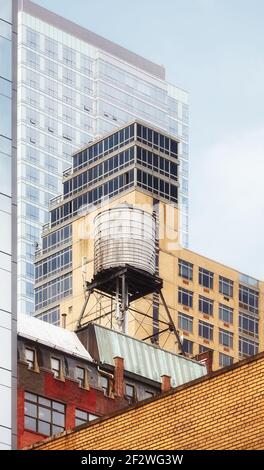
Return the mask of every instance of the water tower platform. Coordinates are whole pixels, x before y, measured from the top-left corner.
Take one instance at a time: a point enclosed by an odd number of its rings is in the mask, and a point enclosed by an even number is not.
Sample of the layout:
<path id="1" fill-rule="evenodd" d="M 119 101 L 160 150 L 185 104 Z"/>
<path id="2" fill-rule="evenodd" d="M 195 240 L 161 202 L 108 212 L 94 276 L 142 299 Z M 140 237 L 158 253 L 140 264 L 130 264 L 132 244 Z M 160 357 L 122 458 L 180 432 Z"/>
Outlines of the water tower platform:
<path id="1" fill-rule="evenodd" d="M 122 284 L 122 280 L 124 280 L 127 287 L 127 293 L 129 298 L 129 302 L 132 302 L 151 293 L 158 292 L 162 289 L 163 283 L 162 279 L 157 276 L 149 274 L 148 272 L 138 269 L 129 265 L 125 265 L 122 267 L 116 267 L 110 268 L 104 271 L 101 271 L 95 275 L 91 282 L 86 282 L 86 287 L 87 291 L 97 290 L 111 296 L 116 296 L 117 280 L 119 279 Z"/>

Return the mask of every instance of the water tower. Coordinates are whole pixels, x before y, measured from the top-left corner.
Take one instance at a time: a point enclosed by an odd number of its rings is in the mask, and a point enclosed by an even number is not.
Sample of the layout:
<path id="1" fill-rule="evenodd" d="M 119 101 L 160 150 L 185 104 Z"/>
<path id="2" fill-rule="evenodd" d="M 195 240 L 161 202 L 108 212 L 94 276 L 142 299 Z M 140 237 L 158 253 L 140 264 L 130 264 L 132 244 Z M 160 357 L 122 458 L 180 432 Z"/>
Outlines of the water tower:
<path id="1" fill-rule="evenodd" d="M 128 204 L 121 204 L 101 212 L 94 218 L 94 276 L 91 282 L 85 282 L 86 296 L 85 301 L 77 324 L 77 328 L 83 325 L 83 321 L 86 316 L 86 308 L 92 293 L 99 292 L 101 302 L 102 296 L 111 299 L 113 308 L 89 321 L 94 322 L 108 315 L 113 315 L 120 330 L 125 331 L 126 317 L 128 310 L 133 310 L 132 303 L 139 299 L 154 293 L 158 294 L 166 312 L 166 320 L 162 321 L 163 327 L 162 332 L 167 330 L 175 334 L 181 353 L 183 353 L 182 345 L 177 331 L 162 293 L 163 281 L 156 273 L 156 222 L 155 213 L 148 212 Z M 154 342 L 158 342 L 159 330 L 155 334 L 147 336 L 145 340 L 150 339 Z M 144 317 L 148 316 L 146 312 L 136 311 Z"/>

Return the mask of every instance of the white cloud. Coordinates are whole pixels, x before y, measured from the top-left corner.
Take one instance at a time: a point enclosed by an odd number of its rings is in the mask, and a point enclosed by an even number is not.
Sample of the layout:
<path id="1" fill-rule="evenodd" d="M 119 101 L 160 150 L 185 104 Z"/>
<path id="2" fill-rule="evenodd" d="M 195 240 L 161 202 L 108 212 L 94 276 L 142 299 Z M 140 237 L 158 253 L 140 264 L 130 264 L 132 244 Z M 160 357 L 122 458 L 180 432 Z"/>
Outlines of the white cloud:
<path id="1" fill-rule="evenodd" d="M 254 131 L 250 131 L 242 135 L 238 135 L 232 140 L 216 144 L 192 156 L 190 176 L 190 249 L 220 261 L 250 275 L 264 279 L 264 252 L 263 247 L 264 239 L 264 128 Z"/>

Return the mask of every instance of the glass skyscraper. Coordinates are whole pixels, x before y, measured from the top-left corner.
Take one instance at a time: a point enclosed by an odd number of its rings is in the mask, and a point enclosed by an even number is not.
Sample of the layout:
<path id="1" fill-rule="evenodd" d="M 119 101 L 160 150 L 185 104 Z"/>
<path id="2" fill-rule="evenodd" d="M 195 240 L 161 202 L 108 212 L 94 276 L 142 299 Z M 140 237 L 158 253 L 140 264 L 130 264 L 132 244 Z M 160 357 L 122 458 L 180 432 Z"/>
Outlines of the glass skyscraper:
<path id="1" fill-rule="evenodd" d="M 186 247 L 188 240 L 188 97 L 186 92 L 165 81 L 165 69 L 69 21 L 28 1 L 18 1 L 18 40 L 17 57 L 18 103 L 17 141 L 18 147 L 18 306 L 19 312 L 34 313 L 33 287 L 34 283 L 34 273 L 33 264 L 35 251 L 38 247 L 42 225 L 48 221 L 48 201 L 62 192 L 61 179 L 62 173 L 72 162 L 72 153 L 96 138 L 136 118 L 144 120 L 179 138 L 181 143 L 179 152 L 180 164 L 179 176 L 181 192 L 179 196 L 179 203 L 181 210 L 181 242 Z"/>
<path id="2" fill-rule="evenodd" d="M 12 0 L 0 0 L 0 450 L 8 450 L 16 446 L 16 319 L 16 309 L 17 305 L 16 290 L 16 205 L 16 74 L 13 65 L 16 54 L 16 12 L 12 10 Z"/>

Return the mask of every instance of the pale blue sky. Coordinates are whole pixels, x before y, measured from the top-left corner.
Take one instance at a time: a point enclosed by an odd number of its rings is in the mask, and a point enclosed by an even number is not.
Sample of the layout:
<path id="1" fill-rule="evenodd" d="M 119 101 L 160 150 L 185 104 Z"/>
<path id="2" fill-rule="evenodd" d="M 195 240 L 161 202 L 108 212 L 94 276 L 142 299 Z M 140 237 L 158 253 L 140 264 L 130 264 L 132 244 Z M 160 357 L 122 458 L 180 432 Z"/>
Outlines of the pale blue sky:
<path id="1" fill-rule="evenodd" d="M 263 216 L 264 212 L 264 50 L 264 1 L 257 0 L 95 0 L 34 0 L 39 4 L 57 13 L 166 67 L 168 80 L 189 91 L 191 108 L 190 149 L 190 248 L 251 275 L 264 279 L 264 256 L 263 252 L 264 228 Z"/>

